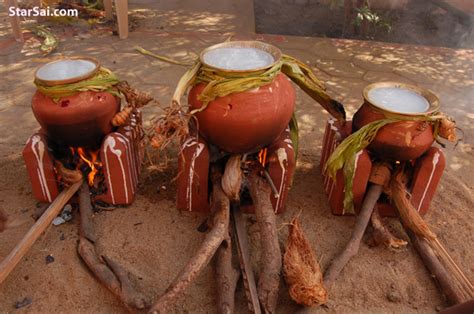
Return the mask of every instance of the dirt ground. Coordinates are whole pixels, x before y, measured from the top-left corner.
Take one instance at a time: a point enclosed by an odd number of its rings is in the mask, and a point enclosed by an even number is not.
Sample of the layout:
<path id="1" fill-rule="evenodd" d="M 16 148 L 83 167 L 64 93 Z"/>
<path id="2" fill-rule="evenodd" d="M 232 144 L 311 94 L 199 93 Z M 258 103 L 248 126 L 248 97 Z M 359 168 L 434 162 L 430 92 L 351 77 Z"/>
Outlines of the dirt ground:
<path id="1" fill-rule="evenodd" d="M 474 165 L 474 111 L 472 101 L 474 97 L 474 51 L 466 49 L 453 49 L 361 41 L 258 34 L 254 32 L 252 1 L 211 1 L 202 6 L 193 1 L 159 2 L 130 0 L 131 16 L 148 16 L 146 20 L 138 17 L 128 40 L 119 40 L 106 25 L 87 30 L 82 26 L 57 26 L 54 30 L 62 40 L 58 52 L 49 57 L 79 55 L 95 57 L 122 78 L 150 93 L 162 104 L 167 103 L 184 68 L 159 62 L 133 52 L 133 46 L 139 45 L 156 53 L 183 60 L 192 60 L 193 54 L 210 45 L 223 41 L 231 35 L 236 39 L 258 39 L 274 44 L 288 54 L 307 62 L 326 84 L 331 95 L 343 103 L 351 116 L 362 102 L 362 89 L 371 82 L 393 80 L 414 84 L 431 89 L 439 95 L 443 111 L 454 117 L 464 133 L 463 141 L 455 148 L 451 144 L 445 149 L 448 164 L 426 219 L 450 253 L 470 279 L 474 281 L 474 215 L 473 209 Z M 204 236 L 196 230 L 206 217 L 200 214 L 178 212 L 175 206 L 175 190 L 176 160 L 172 159 L 166 169 L 156 173 L 144 167 L 136 200 L 131 206 L 98 213 L 94 218 L 100 234 L 97 249 L 121 262 L 130 271 L 133 283 L 150 303 L 161 295 L 195 251 Z M 0 312 L 37 313 L 57 312 L 92 313 L 121 313 L 125 311 L 112 295 L 96 281 L 76 254 L 78 220 L 77 213 L 71 222 L 50 229 L 36 243 L 0 288 Z M 37 41 L 29 35 L 25 45 L 16 44 L 11 38 L 4 10 L 0 9 L 0 132 L 0 208 L 19 225 L 0 234 L 0 259 L 7 255 L 34 222 L 31 216 L 38 207 L 33 197 L 21 154 L 24 143 L 38 127 L 30 108 L 31 97 L 34 91 L 32 81 L 35 68 L 45 61 L 38 51 Z M 330 300 L 327 305 L 308 311 L 314 313 L 433 313 L 448 306 L 412 246 L 396 254 L 382 247 L 370 247 L 364 243 L 359 253 L 346 267 L 330 292 Z M 280 244 L 284 244 L 288 233 L 284 224 L 296 215 L 300 215 L 302 226 L 316 253 L 324 270 L 349 239 L 355 221 L 355 217 L 336 217 L 330 213 L 318 167 L 321 154 L 321 141 L 328 114 L 297 87 L 297 114 L 301 131 L 300 155 L 286 212 L 278 217 Z M 213 269 L 210 265 L 179 300 L 173 313 L 215 313 L 215 284 Z M 259 240 L 258 229 L 252 216 L 247 215 L 248 229 L 251 239 L 253 268 L 259 272 Z M 286 287 L 282 280 L 278 313 L 294 313 L 301 309 L 289 299 Z M 247 313 L 243 289 L 239 283 L 236 313 Z M 161 110 L 155 106 L 144 110 L 146 122 Z M 27 297 L 32 301 L 30 305 L 16 311 L 15 304 Z M 387 219 L 396 231 L 401 228 L 395 219 Z M 54 256 L 54 262 L 46 264 L 46 255 Z"/>

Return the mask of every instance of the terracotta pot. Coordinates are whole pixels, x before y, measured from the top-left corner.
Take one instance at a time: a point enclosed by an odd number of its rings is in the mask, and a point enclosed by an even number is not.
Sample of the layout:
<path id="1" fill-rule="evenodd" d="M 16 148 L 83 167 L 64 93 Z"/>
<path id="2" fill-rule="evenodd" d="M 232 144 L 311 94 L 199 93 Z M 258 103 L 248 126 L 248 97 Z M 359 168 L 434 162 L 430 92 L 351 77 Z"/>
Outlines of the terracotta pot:
<path id="1" fill-rule="evenodd" d="M 372 153 L 385 160 L 392 160 L 405 161 L 415 159 L 419 157 L 429 149 L 434 141 L 433 131 L 433 127 L 430 123 L 423 121 L 408 120 L 393 123 L 386 125 L 379 130 L 375 138 L 368 147 Z M 418 87 L 400 83 L 390 82 L 383 82 L 369 85 L 364 89 L 364 103 L 355 114 L 353 118 L 353 133 L 369 123 L 378 120 L 386 118 L 386 114 L 400 113 L 388 110 L 378 105 L 369 99 L 368 94 L 371 89 L 382 87 L 398 87 L 411 90 L 421 95 L 429 101 L 429 108 L 424 112 L 419 113 L 401 114 L 408 118 L 412 117 L 414 118 L 429 115 L 439 110 L 439 100 L 432 92 Z"/>
<path id="2" fill-rule="evenodd" d="M 118 111 L 121 103 L 112 94 L 105 92 L 83 92 L 67 97 L 62 98 L 57 102 L 37 91 L 34 95 L 32 101 L 32 109 L 35 116 L 41 126 L 46 132 L 49 138 L 58 144 L 70 146 L 94 146 L 99 144 L 102 140 L 104 136 L 112 131 L 113 127 L 110 121 Z"/>
<path id="3" fill-rule="evenodd" d="M 205 110 L 196 114 L 199 124 L 199 132 L 207 141 L 230 153 L 243 153 L 257 150 L 273 143 L 288 125 L 293 113 L 295 104 L 295 91 L 289 79 L 283 74 L 279 74 L 272 83 L 252 90 L 227 95 L 210 102 Z M 189 94 L 188 101 L 191 109 L 202 108 L 202 104 L 197 98 L 206 85 L 202 83 L 193 87 Z"/>
<path id="4" fill-rule="evenodd" d="M 32 99 L 32 109 L 35 116 L 41 126 L 47 134 L 48 138 L 58 144 L 70 146 L 94 146 L 99 144 L 105 135 L 111 132 L 113 128 L 111 120 L 120 107 L 120 100 L 108 92 L 82 92 L 54 101 L 37 90 Z M 88 78 L 95 74 L 100 65 L 95 59 L 87 58 L 71 58 L 50 62 L 38 68 L 35 74 L 35 80 L 45 85 L 51 86 L 77 82 Z"/>

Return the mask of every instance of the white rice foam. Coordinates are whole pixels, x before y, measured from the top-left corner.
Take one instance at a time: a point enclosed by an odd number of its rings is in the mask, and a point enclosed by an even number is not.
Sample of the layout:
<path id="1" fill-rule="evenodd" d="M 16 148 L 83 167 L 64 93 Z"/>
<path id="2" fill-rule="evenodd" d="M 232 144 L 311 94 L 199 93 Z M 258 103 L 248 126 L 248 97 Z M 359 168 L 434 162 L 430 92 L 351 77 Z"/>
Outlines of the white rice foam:
<path id="1" fill-rule="evenodd" d="M 71 79 L 82 76 L 94 70 L 97 64 L 89 60 L 71 59 L 64 59 L 66 60 L 57 61 L 46 64 L 40 67 L 36 73 L 36 78 L 47 81 L 60 80 L 64 80 Z"/>
<path id="2" fill-rule="evenodd" d="M 249 70 L 266 67 L 270 65 L 275 61 L 272 55 L 267 52 L 256 48 L 236 47 L 228 48 L 217 48 L 209 51 L 204 54 L 203 59 L 204 62 L 209 65 L 220 69 L 231 70 Z"/>
<path id="3" fill-rule="evenodd" d="M 368 93 L 369 102 L 370 101 L 380 107 L 394 112 L 405 113 L 414 113 L 425 112 L 429 109 L 430 105 L 427 99 L 421 95 L 411 90 L 397 87 L 380 87 L 372 89 Z"/>

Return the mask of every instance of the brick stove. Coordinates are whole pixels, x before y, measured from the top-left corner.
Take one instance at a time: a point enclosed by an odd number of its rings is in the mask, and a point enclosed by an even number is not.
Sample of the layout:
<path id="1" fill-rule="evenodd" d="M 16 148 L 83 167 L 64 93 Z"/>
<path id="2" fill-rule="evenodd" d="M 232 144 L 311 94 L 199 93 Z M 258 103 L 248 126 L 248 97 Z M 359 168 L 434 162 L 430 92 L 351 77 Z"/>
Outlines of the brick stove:
<path id="1" fill-rule="evenodd" d="M 196 136 L 194 132 L 194 135 L 190 135 L 182 144 L 180 149 L 181 153 L 178 158 L 177 199 L 177 207 L 181 210 L 207 213 L 210 209 L 210 185 L 209 174 L 210 164 L 214 162 L 219 162 L 226 157 L 220 158 L 223 152 L 219 152 L 216 147 L 210 144 L 200 136 Z M 266 154 L 265 168 L 269 176 L 268 181 L 270 180 L 278 194 L 271 192 L 270 198 L 274 211 L 278 214 L 284 211 L 295 168 L 295 153 L 290 135 L 290 129 L 286 128 L 274 142 L 270 145 L 261 150 L 247 154 L 247 160 L 259 160 L 259 154 Z M 241 193 L 241 209 L 245 212 L 254 212 L 252 202 L 245 189 Z"/>
<path id="2" fill-rule="evenodd" d="M 411 163 L 413 168 L 413 174 L 409 186 L 409 190 L 411 194 L 411 202 L 422 216 L 427 212 L 445 167 L 446 162 L 444 154 L 441 149 L 432 146 L 424 155 Z M 322 151 L 320 163 L 320 170 L 322 174 L 324 187 L 326 193 L 328 197 L 329 204 L 334 215 L 345 215 L 349 214 L 344 211 L 343 201 L 344 195 L 344 179 L 342 169 L 337 172 L 335 181 L 330 178 L 324 171 L 325 165 L 330 155 L 335 149 L 351 132 L 352 126 L 350 121 L 347 121 L 344 126 L 330 118 L 327 123 L 323 140 Z M 355 211 L 359 212 L 363 201 L 372 167 L 372 162 L 370 154 L 365 148 L 357 154 L 353 185 L 353 198 Z M 397 211 L 386 200 L 383 194 L 378 203 L 378 207 L 382 215 L 389 216 L 397 216 Z"/>
<path id="3" fill-rule="evenodd" d="M 133 203 L 137 187 L 144 151 L 141 141 L 143 136 L 141 126 L 142 122 L 141 114 L 137 109 L 137 113 L 132 113 L 127 123 L 116 130 L 107 134 L 103 139 L 99 147 L 93 151 L 98 152 L 98 177 L 102 177 L 101 187 L 96 189 L 94 201 L 100 201 L 112 205 L 127 205 Z M 41 202 L 52 202 L 60 192 L 64 184 L 61 180 L 56 164 L 64 161 L 57 158 L 58 151 L 65 149 L 69 151 L 71 147 L 62 147 L 50 140 L 42 128 L 28 139 L 23 151 L 23 156 L 32 186 L 33 194 L 36 199 Z M 92 169 L 84 166 L 80 169 L 87 174 Z"/>

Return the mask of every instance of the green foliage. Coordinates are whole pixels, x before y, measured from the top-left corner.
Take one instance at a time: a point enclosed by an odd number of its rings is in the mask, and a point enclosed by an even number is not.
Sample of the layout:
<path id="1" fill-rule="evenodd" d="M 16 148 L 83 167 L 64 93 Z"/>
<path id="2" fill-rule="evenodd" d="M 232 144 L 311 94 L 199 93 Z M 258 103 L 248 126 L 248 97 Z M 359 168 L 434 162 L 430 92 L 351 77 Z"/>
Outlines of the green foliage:
<path id="1" fill-rule="evenodd" d="M 357 10 L 357 14 L 354 22 L 357 27 L 360 27 L 362 21 L 366 20 L 367 21 L 376 27 L 380 27 L 386 31 L 391 33 L 392 28 L 390 22 L 384 19 L 374 12 L 366 5 L 364 6 L 355 10 Z"/>
<path id="2" fill-rule="evenodd" d="M 104 8 L 103 1 L 104 0 L 82 0 L 82 4 L 83 3 L 85 7 L 92 9 L 92 8 L 95 9 L 101 10 Z"/>

